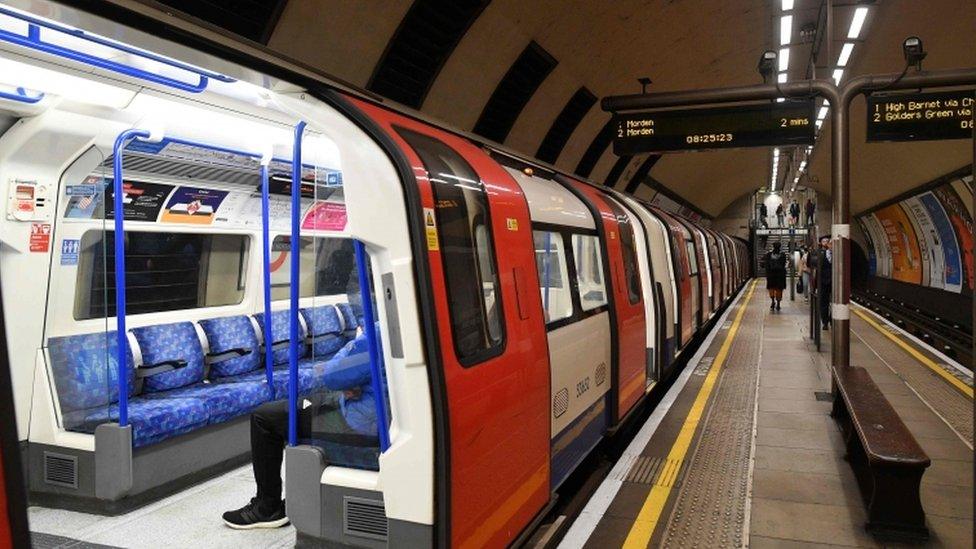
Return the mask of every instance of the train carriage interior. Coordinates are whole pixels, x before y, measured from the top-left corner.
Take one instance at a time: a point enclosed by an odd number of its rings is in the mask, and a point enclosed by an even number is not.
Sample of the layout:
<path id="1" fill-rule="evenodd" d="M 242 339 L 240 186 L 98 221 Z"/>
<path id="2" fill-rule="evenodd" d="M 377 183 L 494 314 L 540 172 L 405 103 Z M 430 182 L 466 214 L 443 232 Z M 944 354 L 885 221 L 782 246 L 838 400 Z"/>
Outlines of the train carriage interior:
<path id="1" fill-rule="evenodd" d="M 907 12 L 927 31 L 947 26 L 901 0 L 782 0 L 723 5 L 393 0 L 377 5 L 328 1 L 0 0 L 0 547 L 613 547 L 882 546 L 892 540 L 924 546 L 963 546 L 972 526 L 972 437 L 972 318 L 973 256 L 972 154 L 972 92 L 976 69 L 946 69 L 976 60 L 961 54 L 922 70 L 926 53 L 917 35 L 903 41 L 904 72 L 843 78 L 867 44 L 861 30 L 878 12 L 886 37 L 903 32 L 889 14 Z M 634 53 L 611 31 L 645 25 L 672 45 L 663 60 L 638 51 L 658 71 L 633 85 Z M 749 56 L 711 38 L 691 53 L 681 44 L 715 22 L 727 19 Z M 872 107 L 877 119 L 862 140 L 858 117 Z M 851 20 L 846 39 L 823 30 Z"/>

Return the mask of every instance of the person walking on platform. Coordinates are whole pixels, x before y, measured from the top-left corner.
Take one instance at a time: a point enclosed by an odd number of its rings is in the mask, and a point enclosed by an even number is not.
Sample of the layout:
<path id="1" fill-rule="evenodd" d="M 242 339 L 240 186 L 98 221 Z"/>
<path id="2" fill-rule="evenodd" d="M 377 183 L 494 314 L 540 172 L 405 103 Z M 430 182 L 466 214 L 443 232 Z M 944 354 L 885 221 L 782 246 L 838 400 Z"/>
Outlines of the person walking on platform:
<path id="1" fill-rule="evenodd" d="M 790 226 L 795 227 L 799 223 L 800 217 L 800 207 L 794 198 L 789 207 Z"/>
<path id="2" fill-rule="evenodd" d="M 815 211 L 815 205 L 812 200 L 813 199 L 808 198 L 805 205 L 805 225 L 810 226 L 814 225 Z"/>
<path id="3" fill-rule="evenodd" d="M 778 228 L 784 228 L 785 211 L 782 202 L 777 207 L 776 211 L 777 223 Z"/>
<path id="4" fill-rule="evenodd" d="M 786 279 L 787 257 L 785 253 L 781 252 L 781 246 L 779 242 L 774 242 L 772 251 L 768 252 L 764 258 L 767 280 L 767 288 L 771 301 L 770 310 L 780 310 L 780 304 L 784 290 L 786 286 Z"/>
<path id="5" fill-rule="evenodd" d="M 817 256 L 815 275 L 815 283 L 821 319 L 822 329 L 826 330 L 830 327 L 831 321 L 831 314 L 830 307 L 832 288 L 832 243 L 830 235 L 825 235 L 820 238 L 820 250 Z"/>
<path id="6" fill-rule="evenodd" d="M 768 211 L 767 206 L 763 203 L 759 203 L 759 219 L 760 223 L 763 228 L 768 228 Z"/>

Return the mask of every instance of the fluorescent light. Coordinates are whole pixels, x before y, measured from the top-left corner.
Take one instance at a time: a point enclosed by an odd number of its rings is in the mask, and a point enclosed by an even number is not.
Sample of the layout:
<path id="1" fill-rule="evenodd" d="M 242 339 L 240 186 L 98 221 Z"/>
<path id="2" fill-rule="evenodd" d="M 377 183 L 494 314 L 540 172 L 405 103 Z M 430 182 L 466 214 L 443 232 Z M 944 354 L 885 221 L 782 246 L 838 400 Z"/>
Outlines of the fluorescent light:
<path id="1" fill-rule="evenodd" d="M 792 32 L 792 15 L 786 15 L 781 18 L 780 35 L 780 41 L 781 45 L 786 45 L 790 43 Z"/>
<path id="2" fill-rule="evenodd" d="M 774 148 L 774 158 L 779 156 L 780 152 L 781 151 L 777 148 Z"/>
<path id="3" fill-rule="evenodd" d="M 813 149 L 813 146 L 808 146 L 807 149 L 806 148 L 808 154 L 812 153 Z"/>
<path id="4" fill-rule="evenodd" d="M 782 72 L 778 74 L 777 80 L 779 83 L 783 83 L 787 82 L 788 75 L 784 72 Z"/>
<path id="5" fill-rule="evenodd" d="M 843 77 L 844 71 L 844 69 L 842 69 L 838 68 L 833 71 L 832 77 L 834 80 L 836 85 L 839 85 L 839 83 Z"/>
<path id="6" fill-rule="evenodd" d="M 77 102 L 121 109 L 131 101 L 135 93 L 127 89 L 48 69 L 42 67 L 0 58 L 0 76 L 2 83 L 15 87 L 23 87 L 30 90 L 58 95 Z"/>
<path id="7" fill-rule="evenodd" d="M 805 160 L 801 162 L 799 166 L 799 171 L 801 172 L 805 169 L 807 165 L 807 161 Z"/>
<path id="8" fill-rule="evenodd" d="M 844 67 L 847 65 L 853 50 L 854 44 L 849 42 L 844 44 L 840 53 L 837 64 L 840 67 Z"/>
<path id="9" fill-rule="evenodd" d="M 829 109 L 827 106 L 823 106 L 820 110 L 817 116 L 817 120 L 821 120 L 825 119 L 828 113 Z"/>
<path id="10" fill-rule="evenodd" d="M 780 48 L 778 57 L 779 61 L 779 71 L 787 71 L 789 63 L 790 50 L 788 47 Z"/>
<path id="11" fill-rule="evenodd" d="M 782 7 L 783 11 L 788 11 L 794 8 L 794 0 L 782 0 Z"/>
<path id="12" fill-rule="evenodd" d="M 855 39 L 859 36 L 866 18 L 868 11 L 868 7 L 858 7 L 855 11 L 848 34 L 848 39 Z"/>

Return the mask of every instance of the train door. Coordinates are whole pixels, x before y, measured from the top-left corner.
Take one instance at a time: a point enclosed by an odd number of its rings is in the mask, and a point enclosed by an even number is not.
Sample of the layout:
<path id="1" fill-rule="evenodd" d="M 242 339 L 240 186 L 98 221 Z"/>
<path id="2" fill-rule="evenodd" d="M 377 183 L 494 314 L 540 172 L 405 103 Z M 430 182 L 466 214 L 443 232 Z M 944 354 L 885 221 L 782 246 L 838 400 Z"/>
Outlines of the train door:
<path id="1" fill-rule="evenodd" d="M 510 176 L 481 149 L 466 140 L 373 105 L 357 102 L 391 137 L 411 165 L 420 191 L 426 234 L 413 235 L 426 241 L 429 263 L 433 289 L 439 349 L 446 402 L 449 455 L 440 457 L 439 463 L 450 470 L 446 482 L 435 489 L 449 493 L 450 545 L 501 546 L 515 538 L 549 501 L 549 374 L 539 296 L 530 290 L 535 266 L 529 212 L 522 192 Z"/>
<path id="2" fill-rule="evenodd" d="M 655 211 L 666 221 L 670 232 L 672 253 L 676 262 L 676 267 L 680 272 L 680 288 L 681 304 L 679 320 L 681 327 L 681 337 L 678 345 L 679 349 L 683 349 L 693 337 L 696 327 L 695 320 L 697 312 L 700 308 L 700 289 L 697 278 L 697 260 L 694 247 L 686 228 L 670 214 L 659 210 Z"/>
<path id="3" fill-rule="evenodd" d="M 629 219 L 617 205 L 611 204 L 607 196 L 593 186 L 575 181 L 569 181 L 599 215 L 603 230 L 603 237 L 611 278 L 609 285 L 613 298 L 610 304 L 615 310 L 617 338 L 617 352 L 613 377 L 616 396 L 611 402 L 611 416 L 615 423 L 622 419 L 644 394 L 646 381 L 645 365 L 647 344 L 643 300 L 636 255 L 634 229 Z"/>
<path id="4" fill-rule="evenodd" d="M 654 278 L 654 273 L 651 266 L 651 257 L 648 239 L 644 229 L 644 223 L 638 216 L 636 208 L 626 202 L 622 195 L 617 194 L 607 200 L 615 210 L 619 209 L 618 218 L 625 217 L 627 226 L 633 227 L 633 234 L 643 299 L 646 330 L 646 353 L 645 357 L 646 379 L 645 389 L 649 390 L 659 379 L 659 368 L 661 346 L 658 325 L 661 317 L 660 310 L 662 306 Z M 621 226 L 621 242 L 626 253 L 627 244 L 623 226 Z"/>
<path id="5" fill-rule="evenodd" d="M 711 252 L 708 242 L 703 230 L 699 227 L 689 223 L 690 228 L 697 245 L 700 269 L 702 272 L 700 279 L 702 286 L 702 306 L 701 321 L 703 325 L 711 316 L 714 310 L 714 274 L 712 270 L 714 257 Z"/>
<path id="6" fill-rule="evenodd" d="M 715 236 L 711 231 L 705 228 L 700 228 L 705 241 L 709 260 L 709 270 L 711 274 L 709 287 L 711 296 L 711 313 L 713 314 L 720 306 L 722 302 L 721 292 L 722 281 L 721 260 Z"/>
<path id="7" fill-rule="evenodd" d="M 610 422 L 609 399 L 611 394 L 612 322 L 603 248 L 600 246 L 595 219 L 585 204 L 575 195 L 540 170 L 526 170 L 517 160 L 501 157 L 524 192 L 531 212 L 539 294 L 547 336 L 551 375 L 550 414 L 551 438 L 551 486 L 554 491 L 598 443 Z"/>
<path id="8" fill-rule="evenodd" d="M 654 289 L 660 303 L 656 320 L 660 341 L 657 346 L 660 356 L 657 375 L 659 379 L 663 379 L 665 371 L 670 365 L 675 357 L 677 348 L 678 314 L 681 305 L 679 301 L 676 270 L 671 255 L 670 236 L 667 228 L 663 222 L 649 211 L 647 207 L 628 196 L 622 194 L 622 198 L 637 214 L 643 227 L 653 275 Z"/>
<path id="9" fill-rule="evenodd" d="M 726 254 L 723 241 L 721 235 L 713 230 L 709 232 L 713 240 L 718 260 L 718 272 L 719 274 L 717 284 L 717 302 L 719 306 L 725 303 L 728 294 L 727 289 L 727 281 L 728 271 L 726 261 Z"/>

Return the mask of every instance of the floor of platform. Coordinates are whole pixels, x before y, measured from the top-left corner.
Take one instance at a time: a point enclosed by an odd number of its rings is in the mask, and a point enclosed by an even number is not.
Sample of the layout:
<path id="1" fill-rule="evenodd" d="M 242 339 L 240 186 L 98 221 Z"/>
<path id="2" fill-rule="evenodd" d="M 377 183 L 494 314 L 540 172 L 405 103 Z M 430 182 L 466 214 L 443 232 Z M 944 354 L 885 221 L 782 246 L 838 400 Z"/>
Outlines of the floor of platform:
<path id="1" fill-rule="evenodd" d="M 224 511 L 241 507 L 253 497 L 255 489 L 251 468 L 248 464 L 179 493 L 126 514 L 110 517 L 38 507 L 30 507 L 27 514 L 33 535 L 32 544 L 35 549 L 79 549 L 96 547 L 171 548 L 199 547 L 228 549 L 257 548 L 275 549 L 294 546 L 296 534 L 292 525 L 276 529 L 234 530 L 224 525 L 220 517 Z"/>
<path id="2" fill-rule="evenodd" d="M 749 286 L 686 369 L 570 529 L 560 547 L 730 547 L 880 546 L 864 529 L 865 512 L 838 427 L 830 416 L 829 332 L 823 332 L 822 351 L 818 353 L 809 337 L 809 309 L 800 295 L 794 303 L 784 299 L 782 312 L 771 312 L 762 280 L 750 291 Z M 933 461 L 922 480 L 922 499 L 931 536 L 927 546 L 972 547 L 973 522 L 972 378 L 949 365 L 947 359 L 924 348 L 868 312 L 858 309 L 852 319 L 852 363 L 866 368 Z"/>

